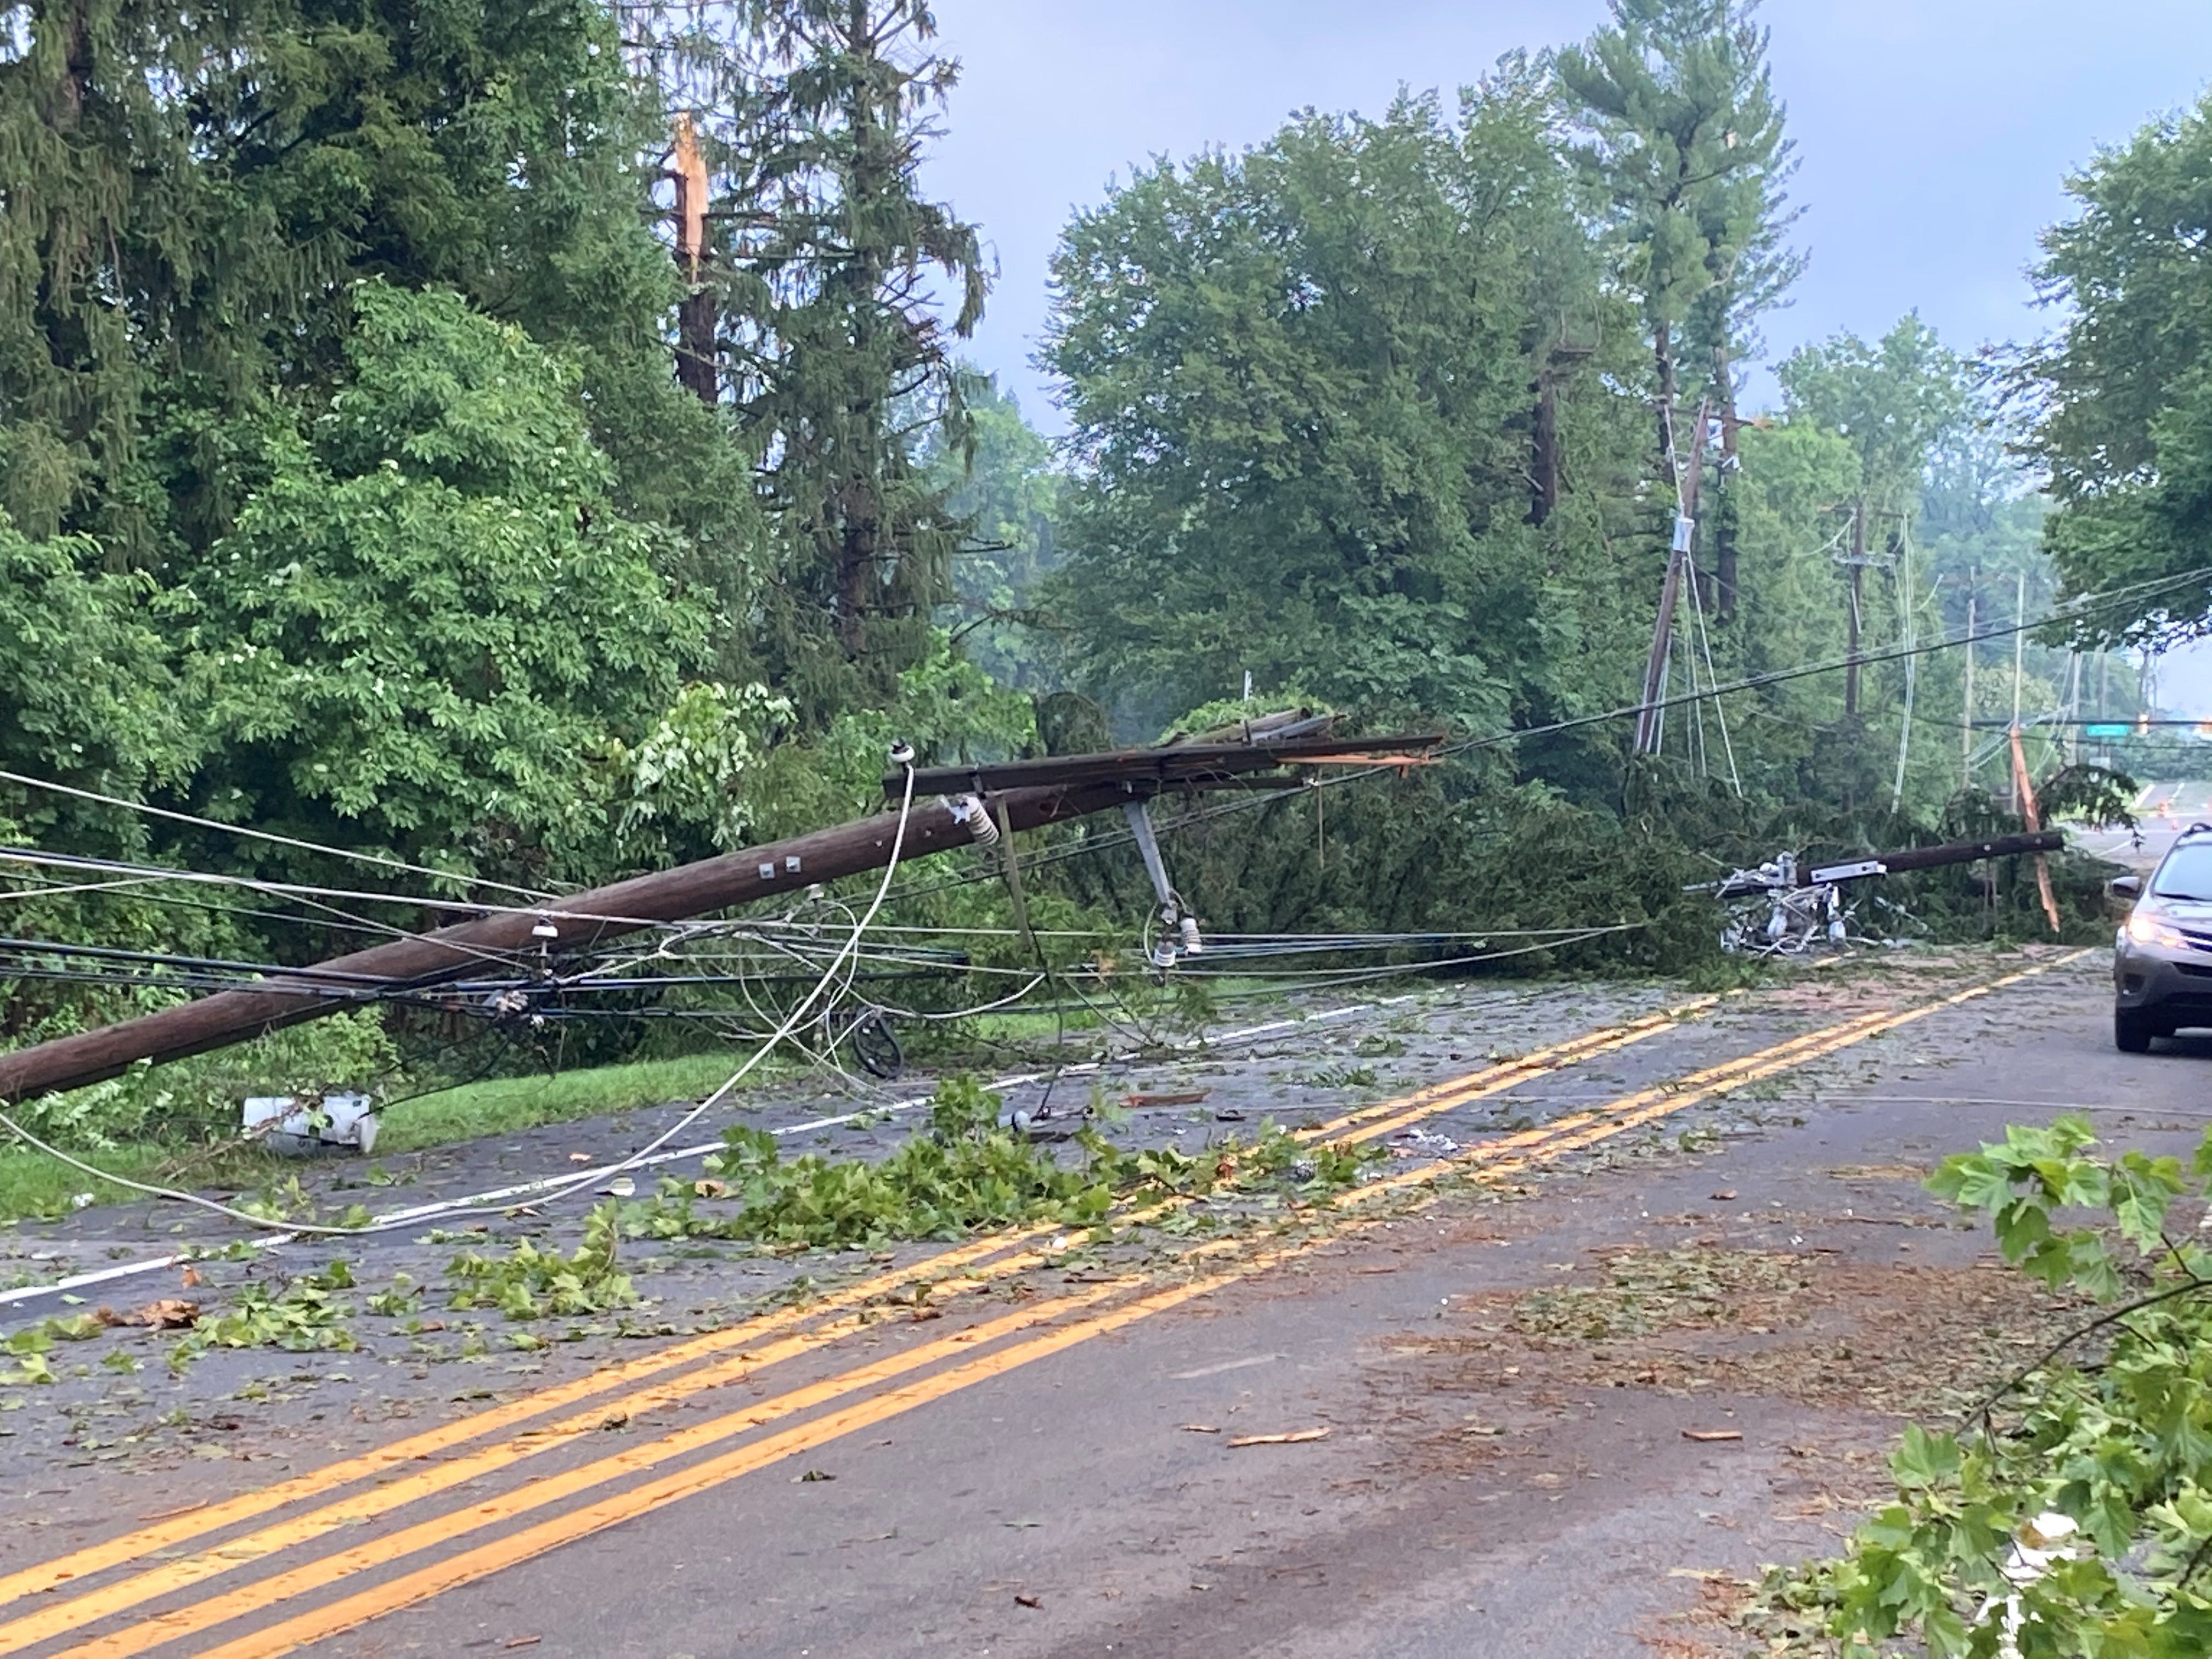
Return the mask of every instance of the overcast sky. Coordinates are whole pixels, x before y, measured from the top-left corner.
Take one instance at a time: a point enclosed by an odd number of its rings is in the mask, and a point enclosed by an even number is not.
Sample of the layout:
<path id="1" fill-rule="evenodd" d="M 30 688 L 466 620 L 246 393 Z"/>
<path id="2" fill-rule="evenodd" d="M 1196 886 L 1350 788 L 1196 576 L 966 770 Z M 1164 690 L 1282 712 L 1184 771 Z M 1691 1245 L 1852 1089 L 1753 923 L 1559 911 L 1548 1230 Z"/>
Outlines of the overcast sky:
<path id="1" fill-rule="evenodd" d="M 1960 349 L 2037 329 L 2024 274 L 2039 229 L 2063 210 L 2063 177 L 2101 145 L 2124 140 L 2147 119 L 2194 100 L 2212 78 L 2212 3 L 2187 0 L 1768 0 L 1774 70 L 1802 165 L 1791 196 L 1805 210 L 1796 234 L 1813 261 L 1790 307 L 1766 331 L 1778 349 L 1844 328 L 1875 334 L 1914 307 Z M 1605 18 L 1601 0 L 1124 0 L 1109 6 L 1054 0 L 937 0 L 943 43 L 965 66 L 928 183 L 983 229 L 1001 274 L 972 355 L 1035 406 L 1045 382 L 1028 364 L 1047 310 L 1047 261 L 1072 209 L 1100 201 L 1109 179 L 1151 157 L 1261 141 L 1300 107 L 1379 112 L 1400 86 L 1452 88 L 1480 76 L 1502 52 L 1579 40 Z"/>
<path id="2" fill-rule="evenodd" d="M 1914 307 L 1960 350 L 2043 328 L 2025 274 L 2039 229 L 2065 211 L 2064 175 L 2149 119 L 2196 100 L 2212 80 L 2212 3 L 2185 0 L 1767 0 L 1775 76 L 1802 163 L 1790 193 L 1804 211 L 1795 234 L 1812 261 L 1790 305 L 1765 325 L 1773 355 L 1843 328 L 1874 337 Z M 1258 143 L 1300 107 L 1379 112 L 1400 87 L 1453 88 L 1480 77 L 1502 52 L 1579 40 L 1605 18 L 1604 0 L 1126 0 L 1094 6 L 1055 0 L 936 0 L 943 44 L 965 67 L 927 184 L 981 228 L 1000 277 L 970 356 L 1018 395 L 1034 421 L 1058 431 L 1046 379 L 1030 362 L 1048 309 L 1047 262 L 1072 210 L 1100 201 L 1109 179 L 1154 156 Z M 2212 653 L 2203 663 L 2170 662 L 2166 693 L 2212 714 Z"/>

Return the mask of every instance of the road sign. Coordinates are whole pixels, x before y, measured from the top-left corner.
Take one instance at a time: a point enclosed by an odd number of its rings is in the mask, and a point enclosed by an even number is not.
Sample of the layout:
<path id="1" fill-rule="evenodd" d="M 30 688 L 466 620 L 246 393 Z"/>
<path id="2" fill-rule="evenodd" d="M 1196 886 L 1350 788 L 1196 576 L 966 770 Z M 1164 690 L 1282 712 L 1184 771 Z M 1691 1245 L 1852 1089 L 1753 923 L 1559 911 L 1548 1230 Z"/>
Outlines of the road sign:
<path id="1" fill-rule="evenodd" d="M 2124 723 L 2089 724 L 2085 729 L 2085 736 L 2091 738 L 2118 738 L 2129 735 L 2131 728 Z"/>

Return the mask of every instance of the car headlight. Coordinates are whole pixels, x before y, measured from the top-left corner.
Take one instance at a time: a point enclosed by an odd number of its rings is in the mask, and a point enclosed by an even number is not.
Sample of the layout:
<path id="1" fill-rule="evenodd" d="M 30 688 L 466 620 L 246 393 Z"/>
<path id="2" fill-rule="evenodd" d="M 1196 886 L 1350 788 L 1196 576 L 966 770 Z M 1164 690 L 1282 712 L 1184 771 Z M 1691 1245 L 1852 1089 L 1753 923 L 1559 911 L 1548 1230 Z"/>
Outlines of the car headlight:
<path id="1" fill-rule="evenodd" d="M 2156 915 L 2138 909 L 2129 917 L 2126 926 L 2127 935 L 2137 944 L 2175 950 L 2188 948 L 2188 942 L 2179 929 Z"/>

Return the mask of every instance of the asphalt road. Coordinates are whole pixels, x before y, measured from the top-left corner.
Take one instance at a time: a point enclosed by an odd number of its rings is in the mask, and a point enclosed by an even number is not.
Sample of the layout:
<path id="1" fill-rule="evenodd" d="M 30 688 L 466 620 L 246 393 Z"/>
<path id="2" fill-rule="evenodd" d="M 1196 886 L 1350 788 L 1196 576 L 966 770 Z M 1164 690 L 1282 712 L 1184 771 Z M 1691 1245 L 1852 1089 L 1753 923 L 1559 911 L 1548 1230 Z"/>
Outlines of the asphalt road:
<path id="1" fill-rule="evenodd" d="M 544 1352 L 444 1352 L 433 1339 L 366 1338 L 359 1353 L 211 1356 L 177 1377 L 111 1370 L 104 1354 L 156 1356 L 155 1337 L 111 1333 L 49 1389 L 2 1389 L 0 1655 L 555 1654 L 591 1659 L 836 1655 L 1678 1656 L 1741 1650 L 1710 1618 L 1714 1585 L 1833 1545 L 1881 1486 L 1881 1457 L 1909 1415 L 1938 1419 L 2036 1340 L 2053 1314 L 1991 1263 L 1984 1234 L 1941 1211 L 1918 1183 L 1941 1158 L 2019 1121 L 2085 1110 L 2113 1143 L 2179 1151 L 2203 1133 L 2206 1041 L 2115 1054 L 2100 954 L 1896 956 L 1731 998 L 1549 987 L 1379 1005 L 1245 1048 L 1110 1080 L 1166 1091 L 1200 1079 L 1174 1132 L 1200 1142 L 1259 1109 L 1389 1148 L 1378 1177 L 1340 1195 L 1291 1194 L 1198 1224 L 1205 1206 L 1167 1209 L 1102 1246 L 1045 1235 L 827 1262 L 676 1252 L 640 1268 L 651 1316 Z M 81 1219 L 47 1253 L 129 1249 L 140 1242 Z"/>

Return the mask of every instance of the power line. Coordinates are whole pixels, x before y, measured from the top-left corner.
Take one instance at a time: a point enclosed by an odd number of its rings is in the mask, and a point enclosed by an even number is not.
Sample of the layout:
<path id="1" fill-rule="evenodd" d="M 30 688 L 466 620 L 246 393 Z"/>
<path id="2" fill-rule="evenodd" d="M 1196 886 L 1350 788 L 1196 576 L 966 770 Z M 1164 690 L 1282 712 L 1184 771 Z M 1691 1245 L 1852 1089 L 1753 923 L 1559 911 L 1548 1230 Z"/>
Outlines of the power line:
<path id="1" fill-rule="evenodd" d="M 557 897 L 550 892 L 419 865 L 377 854 L 341 848 L 269 831 L 222 822 L 0 769 L 0 781 L 64 794 L 175 822 L 341 859 L 432 877 L 439 881 L 464 882 L 542 900 Z"/>

